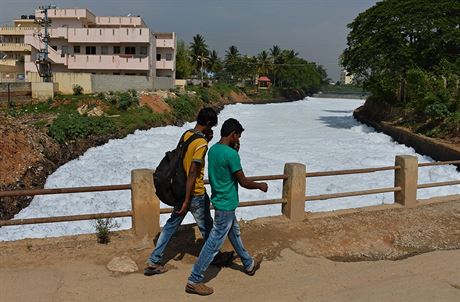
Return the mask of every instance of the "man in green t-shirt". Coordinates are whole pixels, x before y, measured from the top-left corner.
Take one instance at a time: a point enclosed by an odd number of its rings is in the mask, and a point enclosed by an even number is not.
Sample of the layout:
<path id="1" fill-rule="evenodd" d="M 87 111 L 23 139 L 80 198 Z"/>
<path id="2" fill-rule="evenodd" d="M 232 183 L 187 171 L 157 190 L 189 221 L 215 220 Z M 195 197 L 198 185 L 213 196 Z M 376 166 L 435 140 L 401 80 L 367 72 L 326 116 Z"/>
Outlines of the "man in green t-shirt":
<path id="1" fill-rule="evenodd" d="M 237 120 L 232 118 L 225 121 L 222 126 L 221 133 L 221 138 L 219 142 L 211 147 L 208 153 L 208 173 L 212 194 L 211 201 L 215 209 L 215 216 L 213 228 L 194 265 L 186 287 L 186 292 L 201 295 L 208 295 L 213 293 L 213 289 L 207 286 L 203 283 L 204 273 L 223 244 L 227 235 L 236 252 L 241 259 L 247 274 L 252 276 L 259 269 L 262 258 L 260 257 L 252 258 L 244 247 L 241 239 L 239 226 L 235 214 L 235 210 L 239 204 L 238 191 L 238 184 L 247 189 L 258 189 L 266 193 L 269 186 L 264 182 L 255 182 L 246 178 L 243 172 L 239 155 L 234 146 L 239 144 L 239 140 L 244 129 Z"/>

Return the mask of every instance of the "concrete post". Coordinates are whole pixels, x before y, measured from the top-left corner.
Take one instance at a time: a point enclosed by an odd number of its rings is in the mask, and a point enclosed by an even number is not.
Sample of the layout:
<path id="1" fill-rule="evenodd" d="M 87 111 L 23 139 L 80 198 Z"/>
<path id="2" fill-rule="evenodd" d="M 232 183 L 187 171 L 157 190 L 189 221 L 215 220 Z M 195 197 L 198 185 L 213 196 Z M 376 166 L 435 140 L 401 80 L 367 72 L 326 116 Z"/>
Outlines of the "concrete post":
<path id="1" fill-rule="evenodd" d="M 304 217 L 305 209 L 306 183 L 306 167 L 304 164 L 296 163 L 286 163 L 284 169 L 284 174 L 288 175 L 288 178 L 283 181 L 283 190 L 282 194 L 283 198 L 288 202 L 283 204 L 282 205 L 282 213 L 288 218 L 293 221 L 302 221 Z"/>
<path id="2" fill-rule="evenodd" d="M 149 169 L 137 169 L 132 171 L 131 176 L 131 196 L 133 216 L 133 226 L 135 233 L 138 237 L 143 237 L 146 235 L 153 237 L 157 235 L 160 231 L 160 199 L 156 196 L 153 181 L 153 170 Z"/>
<path id="3" fill-rule="evenodd" d="M 418 160 L 416 156 L 402 155 L 398 155 L 395 159 L 395 165 L 402 168 L 395 170 L 395 187 L 401 187 L 401 191 L 395 192 L 394 197 L 395 203 L 398 203 L 406 207 L 415 207 L 417 198 L 418 167 Z"/>

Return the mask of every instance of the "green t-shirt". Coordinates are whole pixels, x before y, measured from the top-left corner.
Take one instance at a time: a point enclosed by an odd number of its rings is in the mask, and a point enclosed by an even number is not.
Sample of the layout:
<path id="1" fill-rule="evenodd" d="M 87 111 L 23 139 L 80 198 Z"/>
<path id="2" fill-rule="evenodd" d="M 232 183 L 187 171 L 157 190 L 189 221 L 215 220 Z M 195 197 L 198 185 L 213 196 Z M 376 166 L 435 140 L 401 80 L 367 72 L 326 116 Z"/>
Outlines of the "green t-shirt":
<path id="1" fill-rule="evenodd" d="M 208 152 L 208 172 L 211 188 L 212 195 L 211 200 L 212 203 L 217 210 L 226 211 L 232 211 L 236 209 L 239 203 L 238 192 L 238 183 L 232 174 L 241 170 L 242 170 L 239 154 L 236 150 L 225 144 L 215 143 Z"/>

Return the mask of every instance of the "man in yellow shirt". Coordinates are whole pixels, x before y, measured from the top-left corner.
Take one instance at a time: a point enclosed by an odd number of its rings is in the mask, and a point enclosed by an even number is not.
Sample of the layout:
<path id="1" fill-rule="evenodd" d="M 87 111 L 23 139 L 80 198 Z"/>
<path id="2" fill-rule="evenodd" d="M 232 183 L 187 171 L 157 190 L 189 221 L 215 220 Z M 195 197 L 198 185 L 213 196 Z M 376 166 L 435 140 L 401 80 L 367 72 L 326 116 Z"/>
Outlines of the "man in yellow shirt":
<path id="1" fill-rule="evenodd" d="M 163 273 L 168 270 L 161 264 L 164 252 L 169 241 L 175 233 L 182 222 L 188 210 L 190 210 L 205 241 L 206 241 L 212 228 L 213 222 L 210 212 L 210 202 L 204 186 L 204 180 L 205 158 L 208 148 L 208 143 L 212 138 L 213 133 L 212 128 L 217 125 L 217 113 L 210 107 L 200 110 L 195 127 L 185 132 L 180 140 L 185 141 L 195 133 L 201 136 L 190 143 L 184 156 L 183 165 L 187 175 L 185 197 L 180 209 L 175 209 L 165 224 L 159 237 L 155 248 L 147 261 L 147 266 L 144 270 L 144 275 L 148 276 Z M 223 264 L 233 259 L 233 253 L 219 254 L 215 258 Z"/>

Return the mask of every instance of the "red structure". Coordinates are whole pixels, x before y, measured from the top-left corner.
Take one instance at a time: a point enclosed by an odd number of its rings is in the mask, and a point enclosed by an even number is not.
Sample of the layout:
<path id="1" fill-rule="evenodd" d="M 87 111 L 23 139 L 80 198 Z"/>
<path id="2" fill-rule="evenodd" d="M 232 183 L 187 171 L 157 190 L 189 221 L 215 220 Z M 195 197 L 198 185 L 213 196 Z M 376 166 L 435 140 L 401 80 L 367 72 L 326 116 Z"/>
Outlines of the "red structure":
<path id="1" fill-rule="evenodd" d="M 262 76 L 258 78 L 258 90 L 262 89 L 263 90 L 269 90 L 271 85 L 271 81 L 268 77 L 264 76 Z"/>

